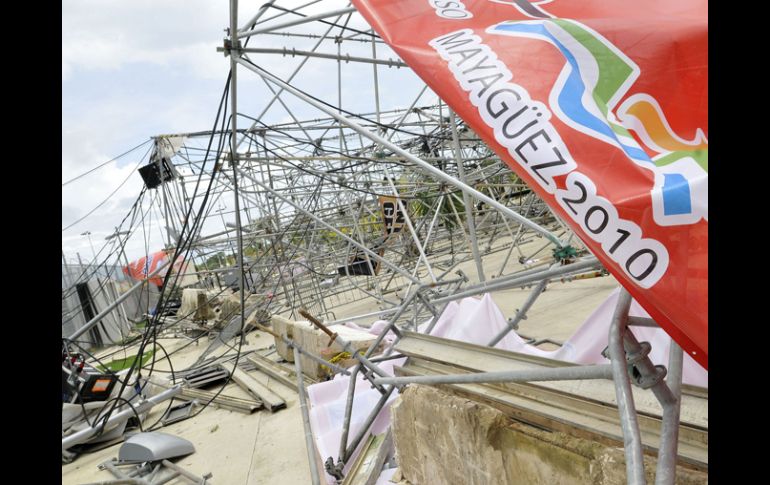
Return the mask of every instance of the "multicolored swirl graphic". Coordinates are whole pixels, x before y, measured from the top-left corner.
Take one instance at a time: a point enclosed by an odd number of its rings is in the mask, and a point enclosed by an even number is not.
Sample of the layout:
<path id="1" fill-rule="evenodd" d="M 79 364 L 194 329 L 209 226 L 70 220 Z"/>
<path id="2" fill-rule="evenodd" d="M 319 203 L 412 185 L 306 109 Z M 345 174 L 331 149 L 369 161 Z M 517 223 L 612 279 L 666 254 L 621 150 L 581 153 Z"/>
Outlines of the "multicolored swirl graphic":
<path id="1" fill-rule="evenodd" d="M 654 221 L 662 226 L 694 224 L 703 219 L 708 220 L 708 143 L 705 134 L 699 128 L 692 140 L 684 140 L 673 131 L 657 101 L 650 95 L 638 93 L 631 96 L 618 106 L 640 74 L 639 67 L 603 36 L 586 26 L 573 20 L 549 18 L 523 21 L 508 21 L 489 27 L 486 31 L 492 34 L 531 38 L 551 43 L 564 56 L 566 63 L 550 93 L 549 103 L 556 116 L 567 125 L 587 135 L 621 149 L 635 163 L 654 173 L 654 185 L 651 191 Z M 637 141 L 630 132 L 637 136 L 646 150 Z"/>

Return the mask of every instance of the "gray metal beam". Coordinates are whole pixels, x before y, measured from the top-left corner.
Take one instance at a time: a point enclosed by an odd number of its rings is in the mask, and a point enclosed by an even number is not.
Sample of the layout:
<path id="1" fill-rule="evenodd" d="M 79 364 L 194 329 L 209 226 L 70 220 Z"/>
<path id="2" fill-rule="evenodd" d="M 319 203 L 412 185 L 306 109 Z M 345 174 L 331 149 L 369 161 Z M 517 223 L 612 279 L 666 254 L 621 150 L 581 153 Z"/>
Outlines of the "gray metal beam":
<path id="1" fill-rule="evenodd" d="M 237 33 L 237 39 L 245 38 L 256 34 L 268 32 L 303 24 L 317 20 L 321 20 L 326 18 L 356 12 L 355 7 L 351 7 L 306 17 L 266 27 L 258 28 L 243 32 Z"/>
<path id="2" fill-rule="evenodd" d="M 270 54 L 279 54 L 283 56 L 289 56 L 294 57 L 298 56 L 338 60 L 348 63 L 352 62 L 359 63 L 366 63 L 378 65 L 384 65 L 390 67 L 404 68 L 409 66 L 401 61 L 390 59 L 385 60 L 381 59 L 376 59 L 354 56 L 347 54 L 338 55 L 336 54 L 320 53 L 309 51 L 299 50 L 284 47 L 282 48 L 243 48 L 239 50 L 245 53 Z M 225 49 L 220 47 L 216 50 L 223 53 Z"/>
<path id="3" fill-rule="evenodd" d="M 514 220 L 541 234 L 558 247 L 563 247 L 563 243 L 551 232 L 526 218 L 504 205 L 440 170 L 384 138 L 367 130 L 355 122 L 293 87 L 274 75 L 257 66 L 238 58 L 237 62 L 259 75 L 268 79 L 313 106 L 336 119 L 355 131 L 410 161 L 435 177 L 469 194 L 478 200 L 482 201 Z"/>

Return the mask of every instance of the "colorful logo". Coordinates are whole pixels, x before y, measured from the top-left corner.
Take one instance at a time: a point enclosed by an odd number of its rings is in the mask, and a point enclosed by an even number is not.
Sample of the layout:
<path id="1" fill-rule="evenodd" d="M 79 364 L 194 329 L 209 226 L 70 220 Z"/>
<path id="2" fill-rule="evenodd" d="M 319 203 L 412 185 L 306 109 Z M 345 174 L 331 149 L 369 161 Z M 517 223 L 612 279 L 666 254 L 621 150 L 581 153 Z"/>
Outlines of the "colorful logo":
<path id="1" fill-rule="evenodd" d="M 532 38 L 550 43 L 564 56 L 566 63 L 552 89 L 549 98 L 549 103 L 553 111 L 561 121 L 582 133 L 621 149 L 633 162 L 654 173 L 654 184 L 651 192 L 654 221 L 661 226 L 694 224 L 703 219 L 708 220 L 708 144 L 705 134 L 699 128 L 693 140 L 682 139 L 673 131 L 657 101 L 648 94 L 634 94 L 618 106 L 618 102 L 625 96 L 640 74 L 640 68 L 608 40 L 587 26 L 572 20 L 550 18 L 534 20 L 502 22 L 487 29 L 488 33 L 508 36 Z M 647 150 L 643 149 L 630 132 L 637 135 Z"/>

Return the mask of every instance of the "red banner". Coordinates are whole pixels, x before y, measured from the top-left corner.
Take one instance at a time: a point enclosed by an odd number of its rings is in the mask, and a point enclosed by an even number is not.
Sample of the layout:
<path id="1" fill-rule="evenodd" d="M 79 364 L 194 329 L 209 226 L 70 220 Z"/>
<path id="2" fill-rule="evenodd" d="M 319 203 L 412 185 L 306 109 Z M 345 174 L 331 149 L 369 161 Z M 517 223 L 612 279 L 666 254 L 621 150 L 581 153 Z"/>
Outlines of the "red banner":
<path id="1" fill-rule="evenodd" d="M 358 10 L 411 68 L 481 136 L 487 144 L 565 220 L 648 313 L 702 366 L 708 367 L 708 166 L 707 117 L 708 111 L 707 4 L 706 0 L 648 0 L 641 2 L 618 0 L 352 0 Z"/>
<path id="2" fill-rule="evenodd" d="M 168 262 L 170 256 L 165 251 L 161 250 L 132 262 L 127 266 L 123 268 L 124 274 L 136 280 L 142 281 L 159 268 L 158 267 Z M 149 280 L 157 286 L 161 286 L 168 270 L 168 267 Z M 174 271 L 183 273 L 186 272 L 186 264 L 183 269 L 184 262 L 180 257 L 174 265 Z"/>

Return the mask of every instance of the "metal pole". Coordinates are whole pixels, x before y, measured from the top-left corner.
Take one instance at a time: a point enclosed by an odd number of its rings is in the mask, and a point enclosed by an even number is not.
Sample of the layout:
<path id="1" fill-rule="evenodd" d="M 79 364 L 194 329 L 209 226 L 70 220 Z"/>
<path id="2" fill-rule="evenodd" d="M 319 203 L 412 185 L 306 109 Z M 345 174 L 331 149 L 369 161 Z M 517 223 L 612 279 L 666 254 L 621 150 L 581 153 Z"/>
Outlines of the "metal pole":
<path id="1" fill-rule="evenodd" d="M 337 113 L 325 105 L 311 98 L 280 79 L 259 67 L 239 59 L 238 62 L 248 69 L 268 79 L 303 100 L 348 126 L 355 131 L 392 151 L 425 170 L 440 180 L 467 192 L 475 198 L 484 202 L 498 210 L 509 217 L 539 233 L 560 248 L 563 246 L 560 240 L 548 230 L 529 220 L 504 205 L 446 174 L 439 169 L 415 156 L 380 136 L 370 132 L 355 122 Z"/>
<path id="2" fill-rule="evenodd" d="M 631 295 L 623 287 L 620 292 L 610 328 L 608 349 L 610 354 L 621 425 L 623 434 L 626 463 L 627 483 L 631 485 L 646 485 L 644 470 L 643 452 L 640 433 L 627 366 L 626 355 L 623 344 L 623 334 L 627 331 L 626 324 L 631 302 Z"/>
<path id="3" fill-rule="evenodd" d="M 245 24 L 243 28 L 239 29 L 239 32 L 246 30 L 250 26 L 256 23 L 267 10 L 267 9 L 271 7 L 276 0 L 269 0 L 264 4 L 263 4 L 255 15 Z"/>
<path id="4" fill-rule="evenodd" d="M 472 201 L 467 192 L 463 191 L 463 198 L 465 209 L 466 220 L 468 225 L 471 248 L 476 265 L 478 277 L 480 282 L 485 282 L 485 277 L 478 248 Z M 453 142 L 453 149 L 460 178 L 463 183 L 467 183 L 467 179 L 465 173 L 461 147 L 457 130 L 455 112 L 449 107 L 450 120 Z"/>
<path id="5" fill-rule="evenodd" d="M 330 230 L 366 253 L 372 258 L 380 262 L 391 270 L 404 276 L 416 283 L 421 283 L 418 279 L 414 278 L 410 275 L 369 249 L 365 246 L 346 235 L 311 212 L 306 210 L 294 202 L 290 200 L 276 191 L 271 189 L 244 172 L 239 170 L 242 175 L 252 180 L 257 185 L 269 192 L 282 201 L 290 205 L 299 211 L 313 219 L 326 228 Z"/>
<path id="6" fill-rule="evenodd" d="M 270 54 L 280 54 L 283 56 L 289 56 L 293 57 L 298 56 L 339 60 L 347 63 L 352 62 L 363 63 L 367 63 L 375 65 L 385 65 L 389 67 L 408 67 L 407 63 L 391 59 L 384 60 L 354 56 L 347 54 L 339 54 L 320 53 L 309 51 L 299 50 L 284 47 L 280 48 L 254 48 L 248 47 L 241 50 L 245 53 Z M 223 48 L 217 48 L 218 52 L 223 51 Z"/>
<path id="7" fill-rule="evenodd" d="M 204 485 L 207 483 L 207 476 L 209 479 L 211 475 L 206 475 L 202 478 L 197 476 L 190 472 L 169 461 L 164 459 L 161 463 L 166 467 L 183 476 L 199 484 Z"/>
<path id="8" fill-rule="evenodd" d="M 297 376 L 297 387 L 300 403 L 300 407 L 302 414 L 308 460 L 310 465 L 311 477 L 313 485 L 319 485 L 320 481 L 319 476 L 316 458 L 316 449 L 313 438 L 312 433 L 306 400 L 304 382 L 300 354 L 295 347 L 293 350 L 295 365 L 295 372 Z"/>
<path id="9" fill-rule="evenodd" d="M 94 264 L 97 264 L 97 260 L 96 262 L 97 257 L 92 241 L 91 236 L 91 232 L 87 230 L 86 234 L 88 238 L 90 247 L 91 247 L 93 256 Z"/>
<path id="10" fill-rule="evenodd" d="M 278 92 L 274 95 L 262 111 L 256 118 L 257 121 L 254 121 L 249 129 L 250 130 L 254 129 L 262 118 L 285 89 L 280 88 Z M 309 57 L 305 57 L 292 72 L 288 79 L 288 83 L 293 79 L 309 59 Z M 324 37 L 330 33 L 334 26 L 332 24 L 313 47 L 310 52 L 314 52 L 320 46 L 324 39 Z M 247 134 L 244 134 L 238 144 L 238 147 L 247 138 Z"/>
<path id="11" fill-rule="evenodd" d="M 681 390 L 683 363 L 683 350 L 672 338 L 669 353 L 668 375 L 666 383 L 677 402 L 670 404 L 663 404 L 663 421 L 662 425 L 655 484 L 660 485 L 674 485 L 676 476 L 676 468 L 681 402 Z"/>
<path id="12" fill-rule="evenodd" d="M 400 195 L 393 182 L 393 173 L 385 167 L 386 178 L 395 196 L 398 205 L 406 223 L 413 240 L 418 250 L 420 257 L 424 263 L 431 279 L 434 283 L 437 281 L 429 263 L 421 243 L 412 223 L 405 206 L 404 205 Z"/>
<path id="13" fill-rule="evenodd" d="M 69 268 L 65 256 L 63 249 L 62 253 L 63 271 L 62 270 L 63 277 L 63 282 L 67 291 L 72 285 L 71 276 L 69 273 Z"/>
<path id="14" fill-rule="evenodd" d="M 88 483 L 83 485 L 153 485 L 151 482 L 144 480 L 136 478 L 119 478 L 119 479 L 97 482 Z"/>
<path id="15" fill-rule="evenodd" d="M 338 461 L 342 461 L 344 457 L 347 446 L 350 423 L 352 412 L 352 407 L 354 396 L 357 376 L 360 369 L 361 364 L 357 363 L 354 367 L 349 378 L 347 391 L 345 411 L 343 420 L 343 424 L 338 455 Z"/>
<path id="16" fill-rule="evenodd" d="M 141 288 L 148 280 L 152 278 L 171 263 L 170 259 L 161 265 L 144 279 L 133 286 L 125 293 L 123 294 L 83 326 L 67 338 L 70 340 L 75 340 L 94 326 L 105 316 L 137 290 Z"/>
<path id="17" fill-rule="evenodd" d="M 380 113 L 379 90 L 378 73 L 377 64 L 383 63 L 377 59 L 376 48 L 376 44 L 373 40 L 371 44 L 372 49 L 373 71 L 374 88 L 375 102 L 376 120 L 379 125 L 381 121 Z M 371 29 L 371 33 L 374 35 L 375 33 L 373 29 Z M 409 67 L 405 63 L 403 67 Z"/>
<path id="18" fill-rule="evenodd" d="M 346 450 L 345 455 L 342 461 L 346 462 L 350 457 L 366 434 L 374 421 L 392 393 L 397 388 L 391 385 L 381 397 L 352 441 L 350 445 Z"/>
<path id="19" fill-rule="evenodd" d="M 231 103 L 231 128 L 230 153 L 233 172 L 233 185 L 237 242 L 237 262 L 240 279 L 239 288 L 241 324 L 240 342 L 244 341 L 243 328 L 246 317 L 245 308 L 245 281 L 243 243 L 243 231 L 241 222 L 240 205 L 237 174 L 238 170 L 237 145 L 237 69 L 236 58 L 240 56 L 240 52 L 231 50 L 230 55 L 231 79 L 230 95 Z M 238 4 L 237 0 L 230 0 L 230 27 L 231 49 L 240 49 L 237 37 L 237 13 Z"/>
<path id="20" fill-rule="evenodd" d="M 529 284 L 545 279 L 553 279 L 574 272 L 580 271 L 597 267 L 601 267 L 600 261 L 594 257 L 590 258 L 556 268 L 545 270 L 536 269 L 515 274 L 502 278 L 497 279 L 492 283 L 485 283 L 468 287 L 461 292 L 432 300 L 434 304 L 438 304 L 452 301 L 486 292 L 501 290 Z"/>
<path id="21" fill-rule="evenodd" d="M 548 283 L 549 279 L 544 279 L 539 283 L 537 284 L 524 303 L 521 309 L 518 310 L 513 321 L 507 323 L 507 328 L 503 329 L 500 333 L 493 338 L 488 345 L 489 347 L 493 347 L 501 340 L 512 330 L 517 327 L 518 323 L 525 318 L 526 314 L 539 296 L 543 291 Z"/>
<path id="22" fill-rule="evenodd" d="M 240 39 L 261 33 L 269 32 L 314 21 L 345 14 L 356 12 L 355 7 L 350 7 L 342 9 L 311 16 L 304 17 L 299 19 L 267 27 L 260 28 L 238 33 L 236 38 Z"/>
<path id="23" fill-rule="evenodd" d="M 181 391 L 181 385 L 177 385 L 133 407 L 128 407 L 122 411 L 111 416 L 106 423 L 98 425 L 95 427 L 89 427 L 66 437 L 62 439 L 62 450 L 66 450 L 71 447 L 86 441 L 102 429 L 106 428 L 110 425 L 123 419 L 135 415 L 133 413 L 140 414 L 148 410 L 157 404 L 173 397 Z"/>
<path id="24" fill-rule="evenodd" d="M 550 381 L 596 379 L 612 379 L 612 365 L 606 364 L 592 365 L 537 369 L 531 369 L 511 371 L 491 372 L 451 375 L 412 376 L 398 377 L 388 377 L 374 378 L 374 384 L 401 386 L 408 384 L 425 384 L 429 385 L 444 384 L 477 383 Z"/>
<path id="25" fill-rule="evenodd" d="M 345 411 L 338 460 L 346 461 L 346 456 L 347 442 L 352 411 L 353 396 L 356 383 L 355 379 L 361 367 L 362 363 L 357 363 L 352 371 L 348 387 Z M 371 356 L 388 333 L 392 330 L 397 330 L 395 326 L 396 322 L 409 306 L 409 305 L 420 292 L 424 288 L 432 285 L 419 285 L 404 301 L 395 314 L 390 320 L 388 324 L 380 333 L 377 338 L 370 346 L 363 356 L 367 358 Z M 385 357 L 393 351 L 394 347 L 392 344 L 384 353 Z M 438 284 L 446 284 L 452 281 L 446 281 Z M 393 388 L 386 393 L 389 395 Z"/>
<path id="26" fill-rule="evenodd" d="M 639 343 L 633 333 L 624 327 L 623 340 L 629 368 L 633 373 L 635 383 L 641 387 L 650 389 L 661 404 L 663 411 L 661 433 L 661 444 L 659 448 L 658 474 L 656 476 L 656 484 L 672 485 L 675 477 L 676 455 L 676 444 L 678 440 L 679 410 L 678 400 L 663 379 L 666 369 L 662 366 L 654 366 L 648 356 L 650 348 L 649 342 Z M 674 365 L 678 364 L 678 375 L 674 375 L 672 382 L 678 387 L 681 382 L 681 362 L 677 362 L 678 359 L 675 348 L 671 357 Z"/>

